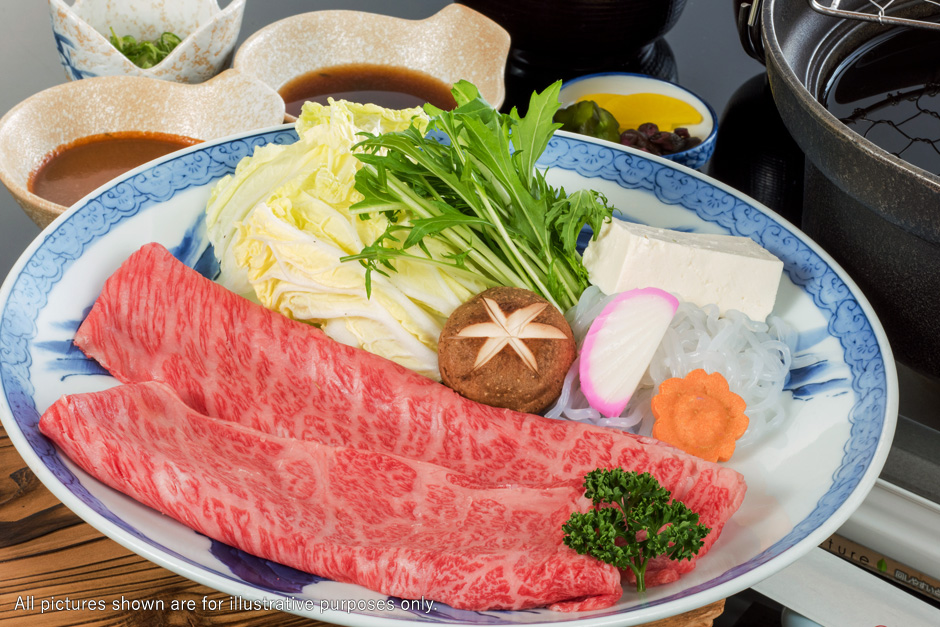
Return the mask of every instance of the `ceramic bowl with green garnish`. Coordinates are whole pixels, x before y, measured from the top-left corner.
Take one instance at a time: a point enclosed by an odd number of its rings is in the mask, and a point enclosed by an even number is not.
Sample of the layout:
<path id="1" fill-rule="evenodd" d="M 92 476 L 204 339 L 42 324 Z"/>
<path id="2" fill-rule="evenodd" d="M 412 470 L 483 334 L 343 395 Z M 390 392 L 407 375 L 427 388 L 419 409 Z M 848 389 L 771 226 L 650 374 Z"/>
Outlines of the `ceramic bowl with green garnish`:
<path id="1" fill-rule="evenodd" d="M 55 42 L 66 74 L 71 80 L 100 76 L 125 75 L 146 77 L 185 83 L 198 83 L 207 80 L 222 70 L 229 61 L 241 27 L 246 0 L 233 0 L 222 10 L 216 0 L 75 0 L 71 5 L 65 0 L 48 0 Z"/>

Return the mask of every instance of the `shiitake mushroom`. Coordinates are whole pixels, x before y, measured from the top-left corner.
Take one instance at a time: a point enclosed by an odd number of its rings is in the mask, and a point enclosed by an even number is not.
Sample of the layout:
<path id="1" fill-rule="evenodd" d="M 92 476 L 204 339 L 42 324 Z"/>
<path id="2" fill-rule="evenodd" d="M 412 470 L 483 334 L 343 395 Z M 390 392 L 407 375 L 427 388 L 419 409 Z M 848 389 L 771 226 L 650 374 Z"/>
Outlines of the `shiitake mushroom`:
<path id="1" fill-rule="evenodd" d="M 531 291 L 514 287 L 495 287 L 480 293 L 456 309 L 447 320 L 440 337 L 438 350 L 440 373 L 444 383 L 465 397 L 488 405 L 537 414 L 546 409 L 558 398 L 566 375 L 577 354 L 576 343 L 569 325 L 560 311 L 545 299 Z"/>

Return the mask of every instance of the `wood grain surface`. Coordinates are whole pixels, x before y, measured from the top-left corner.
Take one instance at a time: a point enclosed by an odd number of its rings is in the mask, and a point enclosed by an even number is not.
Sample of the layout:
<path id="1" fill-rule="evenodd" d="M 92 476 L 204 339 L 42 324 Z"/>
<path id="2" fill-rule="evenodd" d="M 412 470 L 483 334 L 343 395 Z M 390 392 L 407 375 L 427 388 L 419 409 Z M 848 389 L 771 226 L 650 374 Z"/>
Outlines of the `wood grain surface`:
<path id="1" fill-rule="evenodd" d="M 129 626 L 182 626 L 221 625 L 289 627 L 299 625 L 314 627 L 325 623 L 277 611 L 238 607 L 240 599 L 201 585 L 145 560 L 106 537 L 72 513 L 41 484 L 16 451 L 4 430 L 0 427 L 0 627 Z M 710 627 L 723 610 L 724 600 L 686 614 L 652 623 L 646 627 Z"/>

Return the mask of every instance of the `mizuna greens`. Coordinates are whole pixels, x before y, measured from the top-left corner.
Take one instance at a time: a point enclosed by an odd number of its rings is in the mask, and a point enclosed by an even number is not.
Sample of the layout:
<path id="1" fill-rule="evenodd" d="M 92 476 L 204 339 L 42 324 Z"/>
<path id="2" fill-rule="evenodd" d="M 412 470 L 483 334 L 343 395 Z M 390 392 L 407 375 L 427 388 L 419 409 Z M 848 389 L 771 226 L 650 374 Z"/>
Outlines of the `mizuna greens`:
<path id="1" fill-rule="evenodd" d="M 387 275 L 395 270 L 395 260 L 406 259 L 447 268 L 450 272 L 479 274 L 488 283 L 526 288 L 538 293 L 564 311 L 574 305 L 589 282 L 576 247 L 578 236 L 586 224 L 596 233 L 613 212 L 602 195 L 593 191 L 566 192 L 550 186 L 535 165 L 559 125 L 552 120 L 559 106 L 560 81 L 531 97 L 526 114 L 522 117 L 514 107 L 508 115 L 499 112 L 483 100 L 475 86 L 463 80 L 452 89 L 458 106 L 452 112 L 425 105 L 429 117 L 428 134 L 417 128 L 371 136 L 357 145 L 357 157 L 363 164 L 356 176 L 356 189 L 365 197 L 349 210 L 365 218 L 382 213 L 390 218 L 387 229 L 370 245 L 343 260 L 357 260 L 366 266 L 367 291 L 371 290 L 372 272 Z"/>

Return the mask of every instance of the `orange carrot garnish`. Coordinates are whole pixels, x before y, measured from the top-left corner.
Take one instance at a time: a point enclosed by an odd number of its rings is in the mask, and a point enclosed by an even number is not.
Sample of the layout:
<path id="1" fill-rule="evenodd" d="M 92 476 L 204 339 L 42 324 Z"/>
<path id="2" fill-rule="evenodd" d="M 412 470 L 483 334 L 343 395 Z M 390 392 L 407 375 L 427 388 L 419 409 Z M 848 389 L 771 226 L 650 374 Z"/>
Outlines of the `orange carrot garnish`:
<path id="1" fill-rule="evenodd" d="M 736 440 L 746 432 L 749 422 L 745 413 L 746 403 L 740 396 L 731 391 L 725 378 L 719 373 L 708 374 L 702 369 L 696 369 L 683 378 L 670 378 L 663 382 L 651 403 L 655 420 L 652 432 L 653 437 L 670 444 L 688 453 L 709 461 L 728 461 L 734 452 Z"/>

